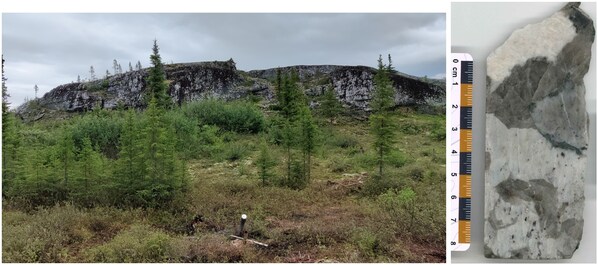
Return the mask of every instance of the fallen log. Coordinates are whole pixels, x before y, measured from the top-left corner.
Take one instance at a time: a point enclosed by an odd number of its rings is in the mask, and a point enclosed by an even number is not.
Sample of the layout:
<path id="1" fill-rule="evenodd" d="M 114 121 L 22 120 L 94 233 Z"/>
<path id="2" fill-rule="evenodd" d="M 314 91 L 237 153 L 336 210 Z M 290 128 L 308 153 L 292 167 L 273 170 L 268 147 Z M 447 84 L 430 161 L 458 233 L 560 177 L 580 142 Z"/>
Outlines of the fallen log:
<path id="1" fill-rule="evenodd" d="M 250 243 L 259 245 L 264 247 L 268 247 L 268 244 L 263 243 L 250 239 L 245 239 L 245 238 L 234 235 L 231 235 L 229 236 L 235 239 L 244 240 L 247 242 L 251 242 Z"/>

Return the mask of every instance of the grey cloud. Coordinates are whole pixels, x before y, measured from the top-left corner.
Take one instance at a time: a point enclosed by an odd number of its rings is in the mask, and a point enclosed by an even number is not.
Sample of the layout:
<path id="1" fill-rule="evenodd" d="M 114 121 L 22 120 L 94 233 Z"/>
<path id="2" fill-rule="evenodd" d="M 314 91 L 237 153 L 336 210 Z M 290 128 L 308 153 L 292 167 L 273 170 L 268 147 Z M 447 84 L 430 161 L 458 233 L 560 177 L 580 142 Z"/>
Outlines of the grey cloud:
<path id="1" fill-rule="evenodd" d="M 107 68 L 112 73 L 112 60 L 117 59 L 125 70 L 130 62 L 134 63 L 140 60 L 144 66 L 148 66 L 153 38 L 158 40 L 164 62 L 184 62 L 235 59 L 238 69 L 249 70 L 301 64 L 322 64 L 365 65 L 375 67 L 378 54 L 391 54 L 397 70 L 417 76 L 441 76 L 445 71 L 445 14 L 201 14 L 3 14 L 3 54 L 6 61 L 7 83 L 13 106 L 21 104 L 25 97 L 33 98 L 33 87 L 36 83 L 40 88 L 40 95 L 63 83 L 74 81 L 79 74 L 82 78 L 89 77 L 89 66 L 93 65 L 98 76 L 103 76 Z"/>

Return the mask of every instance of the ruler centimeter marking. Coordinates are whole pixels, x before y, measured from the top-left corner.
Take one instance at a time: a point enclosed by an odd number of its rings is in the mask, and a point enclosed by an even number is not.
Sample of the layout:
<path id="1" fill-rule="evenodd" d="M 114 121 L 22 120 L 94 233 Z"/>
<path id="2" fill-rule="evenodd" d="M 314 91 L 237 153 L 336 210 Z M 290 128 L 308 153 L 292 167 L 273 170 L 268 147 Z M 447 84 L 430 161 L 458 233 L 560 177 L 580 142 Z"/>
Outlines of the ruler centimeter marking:
<path id="1" fill-rule="evenodd" d="M 447 162 L 447 198 L 450 206 L 448 210 L 448 230 L 447 239 L 450 251 L 464 251 L 469 248 L 471 240 L 471 193 L 472 143 L 473 71 L 473 60 L 470 54 L 463 53 L 452 53 L 451 87 L 447 94 L 448 121 L 449 125 L 447 129 L 449 136 L 447 140 Z"/>

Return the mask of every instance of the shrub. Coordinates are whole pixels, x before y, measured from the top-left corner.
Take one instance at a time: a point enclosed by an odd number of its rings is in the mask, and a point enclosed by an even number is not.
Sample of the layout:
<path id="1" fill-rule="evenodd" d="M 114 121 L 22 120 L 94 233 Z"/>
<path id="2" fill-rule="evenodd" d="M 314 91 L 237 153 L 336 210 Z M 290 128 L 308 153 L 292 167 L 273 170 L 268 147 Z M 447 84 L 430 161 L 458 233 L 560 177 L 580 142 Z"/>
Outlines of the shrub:
<path id="1" fill-rule="evenodd" d="M 246 156 L 249 151 L 248 147 L 245 144 L 236 142 L 230 142 L 232 143 L 227 143 L 225 147 L 224 148 L 223 154 L 223 158 L 229 161 L 236 161 L 241 159 Z"/>
<path id="2" fill-rule="evenodd" d="M 199 263 L 223 263 L 246 262 L 261 262 L 255 252 L 256 252 L 255 248 L 251 247 L 247 245 L 235 246 L 224 236 L 217 234 L 207 235 L 201 237 L 197 240 L 190 241 L 188 240 L 179 240 L 178 242 L 179 250 L 184 257 L 184 262 Z"/>
<path id="3" fill-rule="evenodd" d="M 381 242 L 377 235 L 368 230 L 362 229 L 355 229 L 353 236 L 353 240 L 356 244 L 362 256 L 366 258 L 374 258 L 382 252 Z"/>
<path id="4" fill-rule="evenodd" d="M 91 248 L 86 251 L 87 261 L 92 262 L 128 263 L 153 262 L 165 262 L 172 261 L 171 258 L 175 256 L 175 251 L 173 247 L 171 237 L 163 232 L 157 231 L 146 225 L 134 225 L 125 231 L 120 233 L 110 241 L 102 245 Z"/>
<path id="5" fill-rule="evenodd" d="M 182 112 L 178 111 L 170 111 L 165 114 L 165 120 L 174 127 L 174 130 L 176 142 L 175 146 L 177 150 L 181 153 L 186 157 L 191 158 L 196 158 L 201 148 L 200 139 L 199 128 L 194 120 L 187 118 Z"/>
<path id="6" fill-rule="evenodd" d="M 406 166 L 400 170 L 400 176 L 406 178 L 408 178 L 415 181 L 422 181 L 424 177 L 426 170 L 426 166 L 424 166 L 422 162 L 418 161 L 417 161 Z"/>
<path id="7" fill-rule="evenodd" d="M 367 152 L 363 153 L 359 153 L 353 157 L 354 163 L 365 169 L 373 169 L 377 166 L 376 159 L 376 155 L 371 152 Z M 397 150 L 393 150 L 385 159 L 387 164 L 397 168 L 404 166 L 409 160 L 404 154 Z"/>
<path id="8" fill-rule="evenodd" d="M 68 203 L 66 206 L 57 206 L 39 210 L 30 215 L 18 212 L 3 212 L 3 242 L 2 246 L 3 262 L 72 262 L 71 250 L 87 241 L 91 240 L 95 233 L 108 234 L 121 228 L 117 227 L 135 215 L 136 211 L 127 212 L 103 208 L 96 208 L 92 210 L 80 210 Z"/>
<path id="9" fill-rule="evenodd" d="M 76 149 L 81 150 L 83 143 L 83 139 L 88 138 L 92 141 L 92 146 L 97 147 L 105 155 L 111 158 L 116 158 L 118 151 L 118 146 L 120 135 L 122 128 L 122 121 L 117 118 L 104 115 L 98 115 L 95 113 L 91 113 L 83 116 L 79 119 L 75 120 L 71 130 Z"/>
<path id="10" fill-rule="evenodd" d="M 386 193 L 379 195 L 377 200 L 380 206 L 395 220 L 400 228 L 410 235 L 424 241 L 435 244 L 440 248 L 442 245 L 445 226 L 443 216 L 437 213 L 444 212 L 444 201 L 441 197 L 442 192 L 435 191 L 428 186 L 418 189 L 413 189 L 410 187 L 399 189 L 389 189 Z M 422 196 L 417 194 L 424 194 L 427 196 Z"/>
<path id="11" fill-rule="evenodd" d="M 346 172 L 352 168 L 352 165 L 349 160 L 345 157 L 335 157 L 331 159 L 329 166 L 332 172 L 337 173 L 342 173 Z"/>
<path id="12" fill-rule="evenodd" d="M 387 162 L 391 165 L 397 168 L 403 167 L 407 162 L 408 159 L 407 158 L 403 153 L 397 150 L 393 150 L 387 158 Z"/>
<path id="13" fill-rule="evenodd" d="M 278 145 L 282 144 L 283 142 L 284 137 L 283 130 L 284 124 L 284 120 L 281 116 L 277 115 L 273 115 L 268 118 L 267 122 L 268 142 Z"/>
<path id="14" fill-rule="evenodd" d="M 435 122 L 432 126 L 432 128 L 430 132 L 430 136 L 433 140 L 440 141 L 444 141 L 446 138 L 445 124 L 442 122 Z"/>
<path id="15" fill-rule="evenodd" d="M 420 133 L 422 130 L 422 128 L 418 125 L 417 124 L 405 121 L 404 122 L 399 124 L 399 127 L 400 131 L 406 134 L 410 135 L 414 135 Z"/>
<path id="16" fill-rule="evenodd" d="M 378 196 L 378 195 L 386 192 L 391 189 L 396 189 L 402 187 L 404 184 L 404 179 L 397 177 L 388 177 L 391 176 L 395 176 L 394 172 L 388 172 L 386 177 L 381 177 L 376 174 L 366 180 L 364 187 L 362 191 L 363 195 L 370 196 Z"/>
<path id="17" fill-rule="evenodd" d="M 216 125 L 224 130 L 245 133 L 257 133 L 263 130 L 265 126 L 265 119 L 261 111 L 254 105 L 248 102 L 241 101 L 231 102 L 228 103 L 218 100 L 210 99 L 187 104 L 182 108 L 186 116 L 196 120 L 199 124 Z"/>
<path id="18" fill-rule="evenodd" d="M 196 155 L 207 157 L 212 157 L 222 153 L 222 139 L 218 135 L 218 131 L 219 131 L 218 127 L 214 126 L 205 125 L 200 128 L 198 137 L 197 150 L 198 153 Z"/>
<path id="19" fill-rule="evenodd" d="M 302 189 L 306 187 L 308 183 L 308 181 L 305 176 L 305 172 L 302 161 L 294 160 L 291 164 L 290 176 L 286 176 L 281 179 L 279 185 L 288 187 L 294 189 Z"/>
<path id="20" fill-rule="evenodd" d="M 345 149 L 358 146 L 359 142 L 354 137 L 344 134 L 340 134 L 342 135 L 336 135 L 332 137 L 329 137 L 328 144 L 332 146 L 339 147 Z"/>

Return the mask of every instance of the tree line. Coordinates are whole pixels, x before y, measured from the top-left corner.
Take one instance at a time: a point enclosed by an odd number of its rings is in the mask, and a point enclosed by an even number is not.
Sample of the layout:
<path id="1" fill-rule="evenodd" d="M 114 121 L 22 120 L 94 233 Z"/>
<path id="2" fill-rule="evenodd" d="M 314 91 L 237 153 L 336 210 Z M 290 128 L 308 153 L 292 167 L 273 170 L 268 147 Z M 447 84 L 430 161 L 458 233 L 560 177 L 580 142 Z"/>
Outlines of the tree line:
<path id="1" fill-rule="evenodd" d="M 92 144 L 102 136 L 92 138 L 87 135 L 77 145 L 73 136 L 77 134 L 74 127 L 66 125 L 55 143 L 30 147 L 22 135 L 24 131 L 14 115 L 8 111 L 8 96 L 5 83 L 4 68 L 2 77 L 3 95 L 3 196 L 28 205 L 48 205 L 67 200 L 86 207 L 101 205 L 123 205 L 137 207 L 164 207 L 186 189 L 187 183 L 185 166 L 179 158 L 175 146 L 174 130 L 171 122 L 163 114 L 168 108 L 167 87 L 157 44 L 154 40 L 153 52 L 150 58 L 153 66 L 148 78 L 147 109 L 139 115 L 130 109 L 126 114 L 118 142 L 118 154 L 116 160 L 112 160 L 103 155 L 100 146 Z"/>
<path id="2" fill-rule="evenodd" d="M 46 144 L 32 141 L 23 126 L 8 109 L 8 95 L 6 90 L 3 59 L 2 79 L 3 151 L 3 183 L 2 196 L 25 205 L 52 205 L 59 202 L 70 201 L 85 207 L 104 205 L 157 208 L 167 207 L 188 189 L 188 178 L 184 161 L 181 156 L 181 140 L 177 138 L 187 127 L 176 125 L 176 120 L 166 114 L 175 107 L 168 93 L 168 86 L 157 42 L 154 41 L 145 97 L 148 106 L 143 113 L 129 110 L 125 113 L 118 128 L 111 131 L 109 126 L 101 122 L 105 113 L 97 110 L 87 114 L 92 126 L 101 127 L 102 135 L 81 132 L 76 125 L 63 125 L 59 135 Z M 312 179 L 312 159 L 323 137 L 315 118 L 299 83 L 298 73 L 294 71 L 283 72 L 278 69 L 275 82 L 276 112 L 268 118 L 271 125 L 267 133 L 263 131 L 256 162 L 261 185 L 277 184 L 296 189 L 305 188 Z M 394 103 L 394 88 L 390 76 L 394 71 L 390 57 L 387 65 L 379 57 L 378 70 L 374 78 L 375 90 L 371 105 L 373 112 L 370 116 L 370 126 L 377 158 L 377 172 L 373 181 L 381 181 L 385 175 L 384 166 L 393 146 L 394 126 L 390 116 Z M 328 88 L 321 99 L 321 113 L 332 121 L 341 113 L 342 107 L 333 89 Z M 284 151 L 284 156 L 278 159 L 271 153 L 271 145 L 280 145 Z M 278 165 L 282 165 L 282 178 L 277 178 L 273 168 Z M 120 65 L 114 60 L 115 69 L 120 69 Z M 255 133 L 261 131 L 251 129 Z"/>

